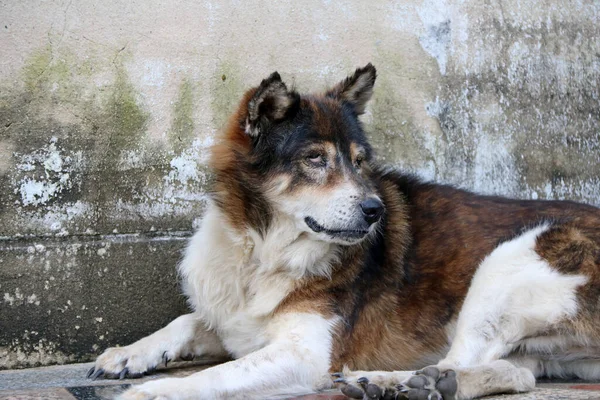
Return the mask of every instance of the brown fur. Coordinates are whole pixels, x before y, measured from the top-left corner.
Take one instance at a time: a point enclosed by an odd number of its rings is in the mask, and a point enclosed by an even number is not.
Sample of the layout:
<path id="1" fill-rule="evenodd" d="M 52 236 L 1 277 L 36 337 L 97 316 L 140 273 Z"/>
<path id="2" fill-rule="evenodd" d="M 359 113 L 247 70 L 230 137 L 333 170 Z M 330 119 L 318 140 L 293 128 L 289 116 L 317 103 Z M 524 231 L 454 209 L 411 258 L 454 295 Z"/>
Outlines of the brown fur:
<path id="1" fill-rule="evenodd" d="M 248 117 L 247 105 L 257 89 L 250 89 L 244 96 L 236 113 L 231 116 L 221 139 L 212 149 L 209 164 L 215 176 L 212 194 L 215 201 L 222 209 L 227 210 L 225 214 L 233 227 L 242 230 L 247 226 L 257 226 L 261 231 L 267 228 L 263 224 L 269 220 L 264 216 L 270 214 L 270 210 L 266 202 L 260 198 L 261 183 L 253 176 L 247 173 L 248 165 L 253 161 L 250 155 L 251 147 L 251 140 L 244 130 L 245 121 Z"/>

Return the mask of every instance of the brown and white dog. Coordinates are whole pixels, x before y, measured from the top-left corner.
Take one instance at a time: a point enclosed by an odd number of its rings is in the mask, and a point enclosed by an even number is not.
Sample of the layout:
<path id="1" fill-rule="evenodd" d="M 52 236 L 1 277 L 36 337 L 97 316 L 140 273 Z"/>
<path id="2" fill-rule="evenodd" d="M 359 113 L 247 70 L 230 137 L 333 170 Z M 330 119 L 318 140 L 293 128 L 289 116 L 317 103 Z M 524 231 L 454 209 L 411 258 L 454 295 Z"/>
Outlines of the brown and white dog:
<path id="1" fill-rule="evenodd" d="M 121 399 L 234 399 L 283 397 L 339 386 L 349 398 L 469 399 L 498 392 L 523 392 L 534 388 L 536 376 L 600 379 L 600 209 L 572 202 L 524 201 L 477 195 L 447 186 L 430 183 L 377 166 L 359 119 L 373 91 L 377 70 L 369 64 L 321 95 L 301 95 L 288 89 L 276 72 L 246 93 L 212 153 L 211 165 L 216 181 L 201 227 L 191 240 L 179 269 L 193 313 L 179 317 L 159 331 L 128 346 L 108 349 L 98 359 L 89 376 L 110 378 L 142 375 L 166 360 L 226 355 L 235 359 L 184 378 L 171 378 L 148 382 L 125 391 Z"/>

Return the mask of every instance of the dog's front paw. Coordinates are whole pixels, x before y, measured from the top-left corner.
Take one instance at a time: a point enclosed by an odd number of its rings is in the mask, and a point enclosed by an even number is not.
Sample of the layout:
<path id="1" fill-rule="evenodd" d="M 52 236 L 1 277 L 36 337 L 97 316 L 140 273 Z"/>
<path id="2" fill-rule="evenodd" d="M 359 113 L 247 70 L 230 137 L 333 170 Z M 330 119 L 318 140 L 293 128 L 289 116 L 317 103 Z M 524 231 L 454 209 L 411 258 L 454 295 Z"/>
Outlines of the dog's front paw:
<path id="1" fill-rule="evenodd" d="M 129 346 L 112 348 L 107 349 L 104 353 L 99 356 L 94 365 L 88 372 L 87 377 L 92 379 L 103 378 L 113 379 L 138 378 L 145 374 L 152 373 L 159 364 L 164 363 L 166 365 L 171 359 L 167 352 L 149 349 L 134 344 Z"/>
<path id="2" fill-rule="evenodd" d="M 365 371 L 351 371 L 345 368 L 344 372 L 331 374 L 335 383 L 345 396 L 355 399 L 401 399 L 400 393 L 397 386 L 406 379 L 411 376 L 410 372 Z"/>
<path id="3" fill-rule="evenodd" d="M 350 398 L 363 400 L 374 399 L 445 400 L 452 400 L 456 399 L 457 386 L 456 373 L 452 370 L 441 371 L 438 367 L 430 366 L 412 374 L 407 372 L 355 371 L 349 371 L 333 374 L 334 380 L 344 395 Z"/>
<path id="4" fill-rule="evenodd" d="M 437 366 L 429 366 L 415 373 L 415 375 L 401 383 L 398 388 L 401 393 L 406 393 L 409 399 L 416 398 L 414 399 L 441 400 L 455 400 L 458 386 L 455 371 L 450 369 L 441 371 Z"/>

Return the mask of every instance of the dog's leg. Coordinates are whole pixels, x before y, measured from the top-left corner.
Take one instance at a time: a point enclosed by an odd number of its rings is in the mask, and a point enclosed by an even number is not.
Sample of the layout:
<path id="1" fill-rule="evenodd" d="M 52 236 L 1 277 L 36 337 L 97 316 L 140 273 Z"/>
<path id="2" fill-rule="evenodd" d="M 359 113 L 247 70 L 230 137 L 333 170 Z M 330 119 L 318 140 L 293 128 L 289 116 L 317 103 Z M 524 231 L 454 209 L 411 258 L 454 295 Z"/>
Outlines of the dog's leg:
<path id="1" fill-rule="evenodd" d="M 526 232 L 520 236 L 497 247 L 480 265 L 475 275 L 458 318 L 456 333 L 449 352 L 446 357 L 440 364 L 453 367 L 484 365 L 507 356 L 523 338 L 535 336 L 556 326 L 576 314 L 578 309 L 577 289 L 588 280 L 584 275 L 562 275 L 536 253 L 537 238 L 548 230 L 550 226 L 541 226 Z"/>
<path id="2" fill-rule="evenodd" d="M 142 400 L 159 399 L 163 400 L 210 399 L 263 399 L 276 396 L 300 394 L 332 386 L 328 374 L 331 346 L 331 329 L 336 320 L 328 320 L 316 314 L 300 313 L 289 313 L 274 318 L 267 329 L 273 334 L 270 344 L 239 359 L 210 368 L 184 378 L 171 378 L 147 382 L 131 389 L 121 395 L 120 400 Z"/>
<path id="3" fill-rule="evenodd" d="M 127 346 L 107 349 L 96 361 L 95 366 L 89 371 L 88 376 L 94 379 L 99 377 L 112 378 L 130 378 L 139 377 L 143 374 L 152 371 L 159 364 L 178 359 L 189 360 L 196 356 L 212 356 L 216 358 L 227 358 L 227 353 L 223 347 L 220 340 L 214 332 L 207 330 L 203 322 L 194 314 L 188 314 L 179 317 L 162 329 Z"/>
<path id="4" fill-rule="evenodd" d="M 512 393 L 525 392 L 535 388 L 535 378 L 528 369 L 516 367 L 508 361 L 500 360 L 482 366 L 447 369 L 443 367 L 431 366 L 415 372 L 405 371 L 386 372 L 382 371 L 347 371 L 336 375 L 336 382 L 347 397 L 358 399 L 399 399 L 404 394 L 408 399 L 451 400 L 468 400 L 495 393 Z"/>

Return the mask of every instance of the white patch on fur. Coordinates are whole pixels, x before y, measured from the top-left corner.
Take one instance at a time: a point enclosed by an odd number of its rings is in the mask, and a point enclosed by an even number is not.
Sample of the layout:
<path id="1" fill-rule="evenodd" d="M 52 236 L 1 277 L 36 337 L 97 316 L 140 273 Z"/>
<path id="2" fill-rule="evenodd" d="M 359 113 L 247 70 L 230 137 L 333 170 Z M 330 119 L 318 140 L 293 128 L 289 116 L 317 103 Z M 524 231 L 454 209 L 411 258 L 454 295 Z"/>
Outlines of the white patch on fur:
<path id="1" fill-rule="evenodd" d="M 525 337 L 535 336 L 563 320 L 576 314 L 578 306 L 576 296 L 577 288 L 588 280 L 584 275 L 563 275 L 555 270 L 535 252 L 536 238 L 548 229 L 550 225 L 543 225 L 528 231 L 516 238 L 500 245 L 481 263 L 474 277 L 457 322 L 456 335 L 446 359 L 439 364 L 463 366 L 486 364 L 505 356 Z"/>
<path id="2" fill-rule="evenodd" d="M 250 136 L 253 137 L 257 137 L 260 132 L 260 130 L 258 126 L 253 126 L 250 122 L 248 118 L 246 118 L 245 129 L 245 133 Z"/>
<path id="3" fill-rule="evenodd" d="M 503 360 L 497 360 L 488 364 L 477 366 L 456 369 L 458 388 L 456 395 L 456 400 L 465 400 L 477 398 L 493 394 L 508 393 L 521 393 L 533 390 L 535 386 L 535 378 L 531 371 L 526 368 L 519 368 L 507 361 Z"/>
<path id="4" fill-rule="evenodd" d="M 311 240 L 300 232 L 291 219 L 275 218 L 264 238 L 252 229 L 243 235 L 228 226 L 226 220 L 217 207 L 209 203 L 202 225 L 189 243 L 184 259 L 179 268 L 183 279 L 184 291 L 196 311 L 209 326 L 217 331 L 228 351 L 236 357 L 240 357 L 264 347 L 269 341 L 266 329 L 270 319 L 270 315 L 287 295 L 294 289 L 298 279 L 311 275 L 329 276 L 331 269 L 331 264 L 337 257 L 336 246 L 329 243 Z"/>
<path id="5" fill-rule="evenodd" d="M 237 360 L 215 366 L 184 378 L 173 378 L 148 382 L 130 389 L 120 397 L 121 400 L 140 399 L 152 399 L 156 398 L 185 400 L 190 399 L 257 399 L 276 398 L 307 393 L 317 390 L 328 388 L 332 385 L 328 373 L 332 343 L 332 331 L 339 319 L 328 320 L 318 315 L 306 313 L 288 313 L 275 316 L 270 322 L 265 331 L 268 343 L 265 347 Z"/>
<path id="6" fill-rule="evenodd" d="M 223 348 L 217 335 L 213 332 L 208 330 L 196 314 L 188 314 L 179 317 L 163 328 L 149 336 L 145 337 L 130 345 L 124 347 L 108 348 L 96 361 L 95 366 L 96 370 L 102 369 L 108 374 L 119 374 L 125 367 L 133 374 L 145 372 L 164 362 L 164 357 L 173 360 L 190 355 L 223 358 L 228 356 Z"/>

